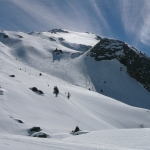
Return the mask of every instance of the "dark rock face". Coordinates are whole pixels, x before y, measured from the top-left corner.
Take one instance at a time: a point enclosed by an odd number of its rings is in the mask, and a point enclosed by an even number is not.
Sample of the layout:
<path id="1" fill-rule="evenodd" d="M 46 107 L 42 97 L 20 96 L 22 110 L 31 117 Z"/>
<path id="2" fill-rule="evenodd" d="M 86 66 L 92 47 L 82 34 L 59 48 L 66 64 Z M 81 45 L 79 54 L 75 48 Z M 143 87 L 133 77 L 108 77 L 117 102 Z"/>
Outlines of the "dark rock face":
<path id="1" fill-rule="evenodd" d="M 118 40 L 114 40 L 108 39 L 104 38 L 106 39 L 103 39 L 91 49 L 91 54 L 90 54 L 93 58 L 94 56 L 94 59 L 98 61 L 103 60 L 110 60 L 116 58 L 121 55 L 123 55 L 123 47 L 124 43 Z"/>
<path id="2" fill-rule="evenodd" d="M 102 38 L 99 36 L 97 34 L 95 39 L 97 40 L 101 40 Z"/>
<path id="3" fill-rule="evenodd" d="M 58 32 L 64 33 L 68 33 L 70 32 L 60 29 L 53 29 L 49 31 L 49 32 L 53 33 L 58 33 L 56 32 L 60 33 Z"/>
<path id="4" fill-rule="evenodd" d="M 103 38 L 105 39 L 101 39 L 101 41 L 92 48 L 90 52 L 91 57 L 92 57 L 97 61 L 106 60 L 117 59 L 121 63 L 126 66 L 128 74 L 132 77 L 134 78 L 143 85 L 145 89 L 147 89 L 150 93 L 150 58 L 144 54 L 140 52 L 134 48 L 123 42 L 118 40 Z"/>

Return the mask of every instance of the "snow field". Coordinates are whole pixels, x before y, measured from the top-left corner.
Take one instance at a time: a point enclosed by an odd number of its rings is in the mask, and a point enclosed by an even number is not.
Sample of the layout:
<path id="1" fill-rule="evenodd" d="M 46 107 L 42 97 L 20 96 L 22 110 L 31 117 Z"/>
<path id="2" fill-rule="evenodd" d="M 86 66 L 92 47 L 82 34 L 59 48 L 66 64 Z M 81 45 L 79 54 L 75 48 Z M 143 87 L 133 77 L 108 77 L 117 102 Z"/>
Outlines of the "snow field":
<path id="1" fill-rule="evenodd" d="M 149 143 L 150 111 L 143 108 L 150 108 L 149 93 L 138 83 L 126 73 L 126 68 L 115 60 L 97 62 L 90 57 L 90 51 L 87 51 L 83 54 L 72 58 L 72 54 L 82 53 L 75 47 L 80 44 L 93 46 L 97 41 L 94 34 L 80 33 L 69 31 L 69 33 L 54 33 L 46 32 L 29 34 L 18 32 L 3 31 L 11 38 L 6 39 L 0 38 L 0 89 L 5 93 L 0 96 L 0 149 L 8 150 L 15 149 L 55 149 L 79 149 L 83 150 L 94 149 L 116 149 L 120 150 L 127 149 L 149 149 Z M 49 139 L 41 139 L 30 137 L 29 129 L 35 126 L 40 127 L 43 133 L 49 135 Z M 70 132 L 78 125 L 82 132 L 89 131 L 86 135 L 73 136 Z M 45 93 L 41 95 L 31 90 L 32 87 L 36 87 Z M 63 55 L 58 55 L 52 51 L 57 48 L 63 50 Z M 57 86 L 60 92 L 57 98 L 53 92 L 54 86 Z M 65 39 L 65 46 L 58 40 L 59 36 Z M 49 41 L 50 36 L 57 40 L 55 41 Z M 67 98 L 67 92 L 71 93 L 70 99 Z M 69 47 L 74 45 L 75 42 L 74 50 Z M 24 38 L 18 38 L 19 34 Z M 15 75 L 15 77 L 10 77 L 10 75 Z M 122 71 L 119 70 L 121 65 Z M 42 72 L 42 76 L 38 75 Z M 103 88 L 103 92 L 99 91 Z"/>

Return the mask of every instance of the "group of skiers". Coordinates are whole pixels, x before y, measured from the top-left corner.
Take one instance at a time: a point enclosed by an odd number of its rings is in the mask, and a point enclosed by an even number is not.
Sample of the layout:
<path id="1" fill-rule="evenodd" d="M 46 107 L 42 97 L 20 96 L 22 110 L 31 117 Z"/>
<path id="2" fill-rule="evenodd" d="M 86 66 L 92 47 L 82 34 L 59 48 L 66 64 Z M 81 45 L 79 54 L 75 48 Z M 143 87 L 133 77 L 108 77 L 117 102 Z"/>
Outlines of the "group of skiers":
<path id="1" fill-rule="evenodd" d="M 56 98 L 59 93 L 59 90 L 56 85 L 55 87 L 54 85 L 54 94 L 56 94 Z M 71 95 L 68 91 L 67 96 L 68 100 L 71 96 Z M 66 94 L 66 93 L 65 92 L 65 94 Z"/>

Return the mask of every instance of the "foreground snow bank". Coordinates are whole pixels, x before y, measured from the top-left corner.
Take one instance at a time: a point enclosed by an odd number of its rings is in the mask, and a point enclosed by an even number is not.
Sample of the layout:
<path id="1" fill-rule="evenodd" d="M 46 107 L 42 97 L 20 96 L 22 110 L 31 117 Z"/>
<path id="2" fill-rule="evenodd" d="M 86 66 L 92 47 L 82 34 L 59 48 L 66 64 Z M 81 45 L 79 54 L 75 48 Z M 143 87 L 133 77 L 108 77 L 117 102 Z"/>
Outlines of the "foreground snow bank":
<path id="1" fill-rule="evenodd" d="M 76 136 L 62 140 L 46 139 L 42 139 L 29 137 L 13 135 L 5 134 L 0 134 L 0 149 L 9 150 L 19 149 L 24 150 L 31 149 L 42 150 L 40 149 L 49 150 L 71 150 L 93 150 L 97 149 L 104 150 L 138 150 L 148 150 L 150 146 L 150 129 L 133 129 L 127 130 L 129 129 L 123 130 L 119 130 L 113 129 L 115 130 L 109 130 L 97 131 L 90 133 L 82 135 Z"/>
<path id="2" fill-rule="evenodd" d="M 119 148 L 120 150 L 127 149 L 137 150 L 149 149 L 150 147 L 150 129 L 114 129 L 110 130 L 107 130 L 97 131 L 82 135 L 78 136 L 74 136 L 69 138 L 64 139 L 63 141 L 66 141 L 74 143 L 81 143 L 87 145 L 90 143 L 90 145 L 93 145 L 105 148 L 112 149 L 114 149 L 113 148 L 118 150 Z"/>

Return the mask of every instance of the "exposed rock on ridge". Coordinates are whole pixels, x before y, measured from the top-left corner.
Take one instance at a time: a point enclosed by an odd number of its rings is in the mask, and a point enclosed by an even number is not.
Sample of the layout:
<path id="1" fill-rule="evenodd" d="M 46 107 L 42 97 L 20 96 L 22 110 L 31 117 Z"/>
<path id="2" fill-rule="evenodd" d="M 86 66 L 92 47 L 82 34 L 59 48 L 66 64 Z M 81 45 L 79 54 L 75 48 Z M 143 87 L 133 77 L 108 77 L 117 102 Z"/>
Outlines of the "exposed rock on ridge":
<path id="1" fill-rule="evenodd" d="M 132 77 L 134 78 L 143 85 L 145 89 L 147 89 L 150 93 L 150 58 L 144 54 L 132 47 L 125 43 L 121 41 L 112 39 L 105 38 L 103 39 L 91 49 L 91 53 L 90 55 L 97 61 L 106 60 L 117 59 L 121 63 L 126 66 L 128 74 Z"/>

